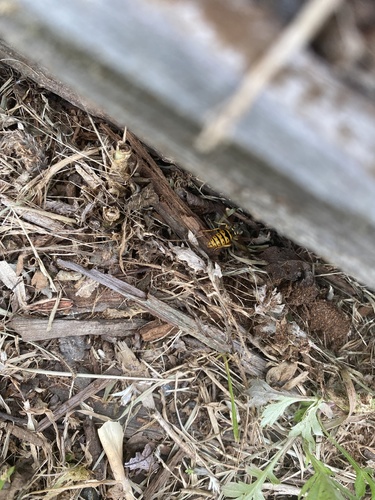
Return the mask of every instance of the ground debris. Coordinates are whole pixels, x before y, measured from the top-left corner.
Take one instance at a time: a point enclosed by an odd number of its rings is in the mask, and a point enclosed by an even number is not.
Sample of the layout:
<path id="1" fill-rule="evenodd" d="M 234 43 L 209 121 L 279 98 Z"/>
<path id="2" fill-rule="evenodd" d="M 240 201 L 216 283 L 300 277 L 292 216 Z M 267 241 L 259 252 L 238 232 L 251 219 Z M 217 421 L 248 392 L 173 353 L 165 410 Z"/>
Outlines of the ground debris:
<path id="1" fill-rule="evenodd" d="M 156 461 L 150 444 L 147 444 L 142 452 L 136 452 L 136 455 L 123 465 L 129 468 L 129 470 L 133 470 L 137 473 L 142 471 L 149 472 L 153 472 L 159 467 Z"/>
<path id="2" fill-rule="evenodd" d="M 351 279 L 255 220 L 201 182 L 149 149 L 128 130 L 121 131 L 23 80 L 19 80 L 3 66 L 0 73 L 9 104 L 0 134 L 0 219 L 0 312 L 3 318 L 0 340 L 0 432 L 5 473 L 10 475 L 4 488 L 8 498 L 31 495 L 69 495 L 72 490 L 100 491 L 104 498 L 121 498 L 123 484 L 115 484 L 116 474 L 126 486 L 129 472 L 136 496 L 142 492 L 144 498 L 216 498 L 236 472 L 243 477 L 250 456 L 256 467 L 265 467 L 272 448 L 268 445 L 284 432 L 281 425 L 267 431 L 259 427 L 260 406 L 289 393 L 325 396 L 343 426 L 335 430 L 361 465 L 372 459 L 374 417 L 365 411 L 372 403 L 368 387 L 375 391 L 371 353 L 373 343 L 374 295 Z M 121 427 L 124 452 L 115 475 L 104 458 L 97 431 L 107 421 Z M 286 457 L 284 484 L 300 491 L 300 458 Z M 229 247 L 207 248 L 211 237 L 222 230 L 231 235 Z M 340 469 L 343 465 L 326 442 L 319 449 L 329 465 Z M 249 386 L 259 404 L 249 407 Z M 237 416 L 240 443 L 234 435 L 234 412 Z M 352 433 L 368 436 L 352 443 Z"/>

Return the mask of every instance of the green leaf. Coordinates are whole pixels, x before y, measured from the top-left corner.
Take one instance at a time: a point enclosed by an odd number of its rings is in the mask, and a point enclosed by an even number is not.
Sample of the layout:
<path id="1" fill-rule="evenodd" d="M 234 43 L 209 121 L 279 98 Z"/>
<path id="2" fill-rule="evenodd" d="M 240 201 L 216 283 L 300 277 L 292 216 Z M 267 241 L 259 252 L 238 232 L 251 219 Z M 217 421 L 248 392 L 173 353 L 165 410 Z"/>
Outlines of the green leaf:
<path id="1" fill-rule="evenodd" d="M 280 484 L 280 480 L 276 477 L 272 471 L 270 470 L 268 473 L 268 477 L 269 481 L 273 484 Z"/>
<path id="2" fill-rule="evenodd" d="M 344 456 L 348 461 L 353 468 L 356 474 L 356 479 L 354 485 L 356 496 L 355 498 L 360 499 L 365 495 L 366 489 L 367 484 L 371 490 L 372 498 L 375 498 L 375 481 L 373 475 L 373 470 L 366 468 L 362 468 L 348 452 L 326 431 L 325 434 L 329 440 Z"/>
<path id="3" fill-rule="evenodd" d="M 317 413 L 323 403 L 321 400 L 314 399 L 302 413 L 301 408 L 298 417 L 299 422 L 292 428 L 289 434 L 290 437 L 296 437 L 300 436 L 308 442 L 311 449 L 315 449 L 315 443 L 314 436 L 323 434 L 320 423 L 317 416 Z M 293 397 L 281 396 L 277 402 L 271 403 L 264 409 L 262 416 L 261 424 L 262 426 L 271 425 L 283 414 L 287 407 L 294 403 L 299 402 L 301 398 Z"/>
<path id="4" fill-rule="evenodd" d="M 0 480 L 0 491 L 2 490 L 5 484 L 9 479 L 13 473 L 15 469 L 15 466 L 11 466 L 1 475 Z"/>
<path id="5" fill-rule="evenodd" d="M 339 483 L 333 478 L 333 472 L 319 460 L 310 453 L 308 449 L 306 449 L 306 453 L 310 460 L 314 469 L 314 474 L 305 484 L 301 490 L 299 497 L 300 499 L 307 493 L 306 499 L 310 500 L 356 500 L 357 498 L 349 490 Z"/>
<path id="6" fill-rule="evenodd" d="M 309 449 L 313 450 L 315 447 L 315 441 L 314 436 L 322 436 L 323 434 L 321 426 L 317 416 L 317 413 L 322 402 L 318 400 L 308 407 L 299 423 L 296 424 L 291 430 L 289 434 L 290 437 L 296 437 L 300 435 L 309 445 Z"/>
<path id="7" fill-rule="evenodd" d="M 308 493 L 307 498 L 310 500 L 344 500 L 348 497 L 344 497 L 334 483 L 330 477 L 322 475 L 315 475 L 308 480 L 304 486 L 301 491 L 301 495 Z"/>
<path id="8" fill-rule="evenodd" d="M 240 500 L 266 500 L 262 492 L 263 484 L 267 479 L 274 484 L 278 484 L 280 482 L 273 473 L 273 470 L 281 456 L 286 452 L 282 447 L 275 455 L 264 470 L 259 469 L 256 467 L 248 467 L 246 470 L 249 475 L 257 478 L 253 483 L 247 484 L 242 482 L 236 483 L 230 483 L 223 488 L 223 494 L 229 498 L 236 498 Z M 289 443 L 285 446 L 290 447 Z"/>
<path id="9" fill-rule="evenodd" d="M 294 421 L 297 423 L 301 421 L 310 405 L 311 405 L 311 402 L 301 402 L 298 410 L 295 412 L 294 417 Z"/>
<path id="10" fill-rule="evenodd" d="M 264 427 L 267 425 L 273 425 L 277 420 L 284 412 L 288 406 L 301 400 L 300 398 L 284 396 L 281 396 L 277 402 L 271 403 L 267 405 L 262 414 L 261 426 Z"/>
<path id="11" fill-rule="evenodd" d="M 365 479 L 362 474 L 357 474 L 356 477 L 355 484 L 354 484 L 356 496 L 361 499 L 364 495 L 366 491 L 366 483 Z"/>
<path id="12" fill-rule="evenodd" d="M 247 474 L 251 477 L 255 477 L 258 479 L 262 478 L 264 476 L 273 484 L 279 484 L 280 482 L 274 474 L 273 472 L 273 468 L 276 464 L 277 463 L 273 458 L 273 461 L 267 466 L 265 470 L 262 470 L 254 466 L 250 467 L 247 467 L 246 470 Z"/>
<path id="13" fill-rule="evenodd" d="M 230 498 L 234 498 L 236 499 L 243 498 L 243 496 L 247 494 L 250 485 L 242 482 L 234 483 L 236 482 L 231 482 L 224 486 L 222 490 L 225 497 Z"/>
<path id="14" fill-rule="evenodd" d="M 233 498 L 239 500 L 265 500 L 265 498 L 261 491 L 262 485 L 256 483 L 248 484 L 241 482 L 238 483 L 229 483 L 223 487 L 223 494 L 228 498 Z"/>
<path id="15" fill-rule="evenodd" d="M 250 466 L 252 467 L 246 467 L 246 471 L 249 476 L 258 478 L 262 476 L 263 473 L 264 475 L 264 471 L 254 466 Z"/>
<path id="16" fill-rule="evenodd" d="M 234 483 L 229 483 L 223 487 L 223 494 L 228 498 L 234 498 L 240 500 L 266 500 L 262 492 L 262 487 L 267 477 L 263 477 L 265 478 L 258 479 L 254 482 L 250 484 L 242 483 L 244 482 Z"/>

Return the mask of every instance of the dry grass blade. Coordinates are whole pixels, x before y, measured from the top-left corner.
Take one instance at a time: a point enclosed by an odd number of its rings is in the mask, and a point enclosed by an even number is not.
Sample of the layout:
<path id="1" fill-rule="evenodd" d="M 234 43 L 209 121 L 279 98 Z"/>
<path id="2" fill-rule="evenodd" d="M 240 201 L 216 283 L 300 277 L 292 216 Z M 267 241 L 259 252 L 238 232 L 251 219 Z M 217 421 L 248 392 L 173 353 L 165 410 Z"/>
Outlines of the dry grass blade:
<path id="1" fill-rule="evenodd" d="M 51 166 L 45 174 L 41 174 L 24 187 L 24 194 L 28 193 L 34 189 L 40 191 L 45 188 L 54 176 L 63 169 L 69 165 L 81 159 L 96 155 L 100 150 L 99 148 L 93 148 L 88 150 L 76 153 L 62 160 Z"/>
<path id="2" fill-rule="evenodd" d="M 191 444 L 185 442 L 184 437 L 180 437 L 178 433 L 172 427 L 162 416 L 158 411 L 154 411 L 153 416 L 160 425 L 177 446 L 182 449 L 186 456 L 191 458 L 195 463 L 195 460 L 198 464 L 206 467 L 207 465 L 203 459 L 200 456 L 197 449 Z"/>
<path id="3" fill-rule="evenodd" d="M 180 464 L 182 460 L 185 456 L 185 450 L 178 450 L 172 458 L 165 465 L 164 470 L 154 478 L 146 488 L 143 493 L 143 497 L 150 499 L 156 498 L 158 493 L 162 490 L 163 486 L 167 483 L 171 475 L 173 475 L 174 471 L 173 469 Z"/>
<path id="4" fill-rule="evenodd" d="M 56 232 L 64 231 L 64 226 L 55 222 L 58 221 L 64 224 L 71 225 L 75 223 L 74 219 L 50 212 L 25 206 L 18 202 L 14 202 L 5 195 L 0 195 L 0 202 L 6 207 L 11 209 L 22 218 L 29 222 Z"/>
<path id="5" fill-rule="evenodd" d="M 352 380 L 349 371 L 345 369 L 344 368 L 341 372 L 341 376 L 347 393 L 349 405 L 348 419 L 355 411 L 355 410 L 357 402 L 357 394 Z"/>

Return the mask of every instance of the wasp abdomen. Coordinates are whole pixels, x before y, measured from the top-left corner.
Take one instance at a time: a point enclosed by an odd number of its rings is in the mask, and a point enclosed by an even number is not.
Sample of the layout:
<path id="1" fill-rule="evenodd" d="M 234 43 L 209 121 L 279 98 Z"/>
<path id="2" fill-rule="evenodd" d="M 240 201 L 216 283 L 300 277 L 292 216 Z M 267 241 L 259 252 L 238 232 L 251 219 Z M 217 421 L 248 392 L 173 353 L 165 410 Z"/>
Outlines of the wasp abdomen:
<path id="1" fill-rule="evenodd" d="M 233 236 L 232 232 L 227 228 L 224 228 L 219 230 L 216 234 L 212 236 L 207 245 L 208 248 L 218 249 L 227 247 L 231 246 L 232 242 Z"/>

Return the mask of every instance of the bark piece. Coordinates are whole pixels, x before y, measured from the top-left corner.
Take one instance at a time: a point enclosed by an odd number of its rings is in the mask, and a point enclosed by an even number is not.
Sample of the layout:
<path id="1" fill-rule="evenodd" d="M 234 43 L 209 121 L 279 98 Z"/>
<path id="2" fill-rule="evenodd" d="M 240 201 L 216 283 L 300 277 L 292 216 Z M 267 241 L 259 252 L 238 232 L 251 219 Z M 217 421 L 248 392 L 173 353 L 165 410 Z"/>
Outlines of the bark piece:
<path id="1" fill-rule="evenodd" d="M 97 320 L 83 320 L 57 319 L 53 321 L 51 330 L 47 331 L 49 320 L 42 318 L 32 318 L 23 316 L 16 316 L 11 319 L 8 325 L 21 336 L 24 341 L 35 341 L 48 340 L 54 338 L 89 335 L 124 336 L 129 336 L 133 334 L 141 327 L 145 324 L 145 321 L 140 319 L 126 320 L 107 320 L 103 319 Z"/>

